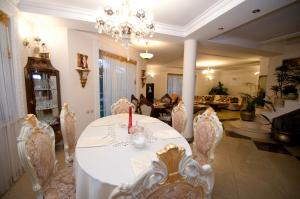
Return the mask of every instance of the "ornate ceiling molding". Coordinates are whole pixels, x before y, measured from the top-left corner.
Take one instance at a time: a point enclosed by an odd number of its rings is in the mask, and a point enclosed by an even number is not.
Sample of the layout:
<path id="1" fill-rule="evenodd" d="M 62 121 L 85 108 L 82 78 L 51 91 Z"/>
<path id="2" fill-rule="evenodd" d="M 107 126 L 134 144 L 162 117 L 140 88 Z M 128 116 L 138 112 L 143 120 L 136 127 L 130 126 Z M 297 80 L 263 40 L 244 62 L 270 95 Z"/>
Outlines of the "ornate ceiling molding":
<path id="1" fill-rule="evenodd" d="M 158 22 L 155 22 L 156 28 L 155 32 L 179 37 L 186 37 L 193 32 L 207 24 L 238 5 L 244 2 L 246 0 L 220 0 L 212 6 L 208 8 L 205 12 L 200 15 L 196 17 L 187 24 L 183 26 L 179 26 L 171 24 L 167 24 Z M 49 15 L 70 19 L 80 20 L 94 23 L 97 16 L 97 12 L 95 10 L 87 9 L 60 4 L 47 1 L 40 2 L 39 0 L 20 0 L 18 6 L 21 11 L 30 12 Z"/>

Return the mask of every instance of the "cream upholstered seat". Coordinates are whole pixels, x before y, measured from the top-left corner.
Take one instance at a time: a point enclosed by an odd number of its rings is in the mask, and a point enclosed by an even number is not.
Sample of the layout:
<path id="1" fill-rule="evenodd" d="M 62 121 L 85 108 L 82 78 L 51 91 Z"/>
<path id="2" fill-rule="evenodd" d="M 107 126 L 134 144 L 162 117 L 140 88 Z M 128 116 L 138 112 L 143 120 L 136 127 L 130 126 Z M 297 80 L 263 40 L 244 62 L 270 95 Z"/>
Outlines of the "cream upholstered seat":
<path id="1" fill-rule="evenodd" d="M 123 113 L 128 113 L 129 111 L 129 107 L 132 107 L 132 113 L 134 113 L 136 109 L 135 105 L 131 103 L 126 99 L 128 98 L 122 98 L 120 99 L 115 103 L 111 106 L 111 111 L 112 115 Z"/>
<path id="2" fill-rule="evenodd" d="M 75 198 L 75 184 L 73 175 L 71 167 L 68 167 L 61 170 L 56 171 L 56 167 L 57 163 L 55 156 L 55 139 L 53 129 L 49 125 L 39 122 L 33 114 L 29 114 L 26 118 L 21 130 L 20 134 L 18 138 L 18 153 L 22 164 L 25 169 L 28 173 L 31 179 L 33 190 L 36 194 L 38 199 L 52 199 L 71 198 Z"/>
<path id="3" fill-rule="evenodd" d="M 69 107 L 67 103 L 64 103 L 64 104 L 61 111 L 60 116 L 61 129 L 63 137 L 64 145 L 65 161 L 67 165 L 71 166 L 73 162 L 74 155 L 76 143 L 77 141 L 75 129 L 75 114 L 69 110 Z"/>
<path id="4" fill-rule="evenodd" d="M 154 109 L 153 104 L 150 102 L 145 98 L 141 99 L 139 106 L 140 112 L 143 115 L 152 116 Z"/>
<path id="5" fill-rule="evenodd" d="M 172 113 L 172 125 L 178 132 L 182 134 L 184 131 L 186 126 L 187 118 L 187 114 L 186 109 L 184 105 L 183 101 L 180 101 L 177 106 L 173 108 Z"/>
<path id="6" fill-rule="evenodd" d="M 195 160 L 197 160 L 201 165 L 206 164 L 211 164 L 214 158 L 214 151 L 216 146 L 220 141 L 223 135 L 223 129 L 222 124 L 219 120 L 217 116 L 215 111 L 211 108 L 208 108 L 203 114 L 199 115 L 194 118 L 194 136 L 193 153 Z"/>
<path id="7" fill-rule="evenodd" d="M 127 184 L 121 185 L 113 190 L 109 198 L 112 199 L 124 199 L 122 198 L 131 199 L 197 199 L 210 198 L 213 186 L 212 169 L 210 165 L 206 165 L 200 166 L 192 157 L 185 154 L 185 149 L 169 143 L 164 149 L 157 153 L 159 161 L 153 161 L 150 169 L 139 175 L 132 184 Z"/>

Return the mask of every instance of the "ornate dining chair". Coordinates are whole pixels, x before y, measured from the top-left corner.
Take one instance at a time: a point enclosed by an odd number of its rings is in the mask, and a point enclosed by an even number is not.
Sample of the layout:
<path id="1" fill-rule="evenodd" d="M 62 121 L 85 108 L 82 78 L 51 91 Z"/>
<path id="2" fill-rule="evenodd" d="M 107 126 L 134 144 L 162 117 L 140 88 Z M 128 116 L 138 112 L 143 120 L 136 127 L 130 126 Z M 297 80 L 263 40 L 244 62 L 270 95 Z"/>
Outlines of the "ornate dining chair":
<path id="1" fill-rule="evenodd" d="M 123 113 L 128 113 L 129 109 L 129 107 L 132 107 L 132 112 L 134 113 L 136 109 L 135 105 L 131 103 L 127 100 L 128 99 L 124 97 L 120 99 L 115 103 L 111 106 L 111 111 L 112 115 Z"/>
<path id="2" fill-rule="evenodd" d="M 172 113 L 172 124 L 173 128 L 175 128 L 178 132 L 182 134 L 184 131 L 186 126 L 187 118 L 187 114 L 186 109 L 184 105 L 183 101 L 180 101 L 177 106 L 173 108 Z"/>
<path id="3" fill-rule="evenodd" d="M 109 199 L 124 199 L 122 198 L 133 199 L 204 199 L 211 198 L 211 194 L 214 182 L 211 175 L 213 171 L 211 165 L 206 165 L 200 166 L 198 162 L 192 159 L 192 157 L 185 154 L 185 149 L 172 144 L 169 144 L 162 150 L 157 153 L 158 161 L 153 161 L 150 169 L 138 176 L 132 184 L 124 184 L 114 189 L 110 195 Z"/>
<path id="4" fill-rule="evenodd" d="M 163 104 L 164 102 L 165 109 L 160 112 L 159 117 L 158 119 L 170 125 L 172 124 L 172 118 L 171 114 L 172 104 L 172 99 L 167 92 L 163 97 L 162 96 L 160 100 Z"/>
<path id="5" fill-rule="evenodd" d="M 211 108 L 208 108 L 203 114 L 199 115 L 194 118 L 194 136 L 195 140 L 192 148 L 194 157 L 201 165 L 205 164 L 209 164 L 213 162 L 214 158 L 214 152 L 217 145 L 220 141 L 222 139 L 223 133 L 223 129 L 222 124 L 219 120 L 217 116 L 215 111 Z"/>
<path id="6" fill-rule="evenodd" d="M 75 127 L 75 120 L 76 122 L 75 114 L 69 110 L 69 105 L 66 103 L 65 102 L 61 111 L 60 116 L 61 129 L 63 137 L 64 144 L 65 162 L 68 166 L 72 166 L 73 165 L 73 161 L 75 150 L 77 140 L 76 136 Z"/>
<path id="7" fill-rule="evenodd" d="M 135 105 L 136 109 L 135 112 L 138 113 L 140 112 L 139 107 L 139 101 L 132 93 L 131 98 L 131 103 Z"/>
<path id="8" fill-rule="evenodd" d="M 172 104 L 172 99 L 168 93 L 166 93 L 163 97 L 162 96 L 160 100 L 161 102 L 166 104 L 166 106 L 170 106 L 171 108 Z"/>
<path id="9" fill-rule="evenodd" d="M 55 155 L 55 138 L 53 130 L 49 125 L 39 122 L 33 114 L 28 114 L 22 127 L 20 134 L 18 138 L 18 145 L 17 143 L 19 158 L 20 156 L 21 163 L 29 175 L 32 183 L 33 191 L 36 192 L 37 199 L 48 199 L 75 198 L 75 181 L 73 176 L 71 167 L 67 167 L 63 169 L 57 171 L 57 161 Z"/>
<path id="10" fill-rule="evenodd" d="M 140 101 L 139 110 L 140 108 L 140 113 L 143 115 L 152 116 L 154 109 L 153 104 L 150 102 L 145 98 L 144 98 Z"/>

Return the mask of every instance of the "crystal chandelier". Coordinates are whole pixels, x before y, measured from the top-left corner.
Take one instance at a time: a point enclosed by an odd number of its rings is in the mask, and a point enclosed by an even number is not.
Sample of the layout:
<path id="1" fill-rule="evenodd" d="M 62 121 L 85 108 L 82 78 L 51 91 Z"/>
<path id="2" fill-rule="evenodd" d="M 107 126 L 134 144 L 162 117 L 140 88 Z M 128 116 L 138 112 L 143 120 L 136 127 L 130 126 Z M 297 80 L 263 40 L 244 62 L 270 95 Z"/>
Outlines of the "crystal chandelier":
<path id="1" fill-rule="evenodd" d="M 96 23 L 95 27 L 100 34 L 104 33 L 111 36 L 115 41 L 120 41 L 126 48 L 130 44 L 132 39 L 138 39 L 136 40 L 144 39 L 149 37 L 153 37 L 154 32 L 155 28 L 152 20 L 153 16 L 142 9 L 134 9 L 130 7 L 129 0 L 122 0 L 122 4 L 119 8 L 105 7 L 104 14 L 96 19 Z"/>

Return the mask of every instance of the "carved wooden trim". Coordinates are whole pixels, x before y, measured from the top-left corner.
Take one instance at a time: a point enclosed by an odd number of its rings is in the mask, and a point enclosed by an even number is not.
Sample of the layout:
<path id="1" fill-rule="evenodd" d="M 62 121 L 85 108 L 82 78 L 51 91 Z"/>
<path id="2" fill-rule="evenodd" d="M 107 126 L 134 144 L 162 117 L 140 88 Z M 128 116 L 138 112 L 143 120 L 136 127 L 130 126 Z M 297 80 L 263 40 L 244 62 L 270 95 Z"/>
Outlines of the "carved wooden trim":
<path id="1" fill-rule="evenodd" d="M 168 145 L 162 150 L 156 153 L 160 161 L 162 161 L 166 166 L 168 171 L 168 175 L 166 181 L 163 183 L 173 183 L 179 180 L 181 180 L 181 177 L 179 173 L 179 164 L 181 160 L 184 157 L 185 153 L 185 149 L 183 148 L 179 148 L 178 146 L 172 144 Z"/>
<path id="2" fill-rule="evenodd" d="M 196 161 L 192 159 L 192 156 L 187 156 L 185 153 L 185 149 L 172 144 L 169 144 L 161 151 L 157 153 L 159 161 L 152 161 L 152 167 L 147 170 L 143 173 L 141 173 L 133 183 L 126 184 L 122 184 L 113 190 L 108 199 L 121 199 L 126 198 L 139 199 L 143 199 L 152 198 L 157 191 L 164 189 L 169 187 L 171 191 L 176 184 L 184 184 L 189 186 L 190 192 L 195 192 L 200 193 L 203 199 L 210 199 L 213 188 L 214 182 L 214 176 L 212 167 L 208 164 L 202 166 Z M 166 194 L 165 198 L 169 198 Z"/>
<path id="3" fill-rule="evenodd" d="M 137 65 L 137 61 L 130 59 L 129 60 L 125 57 L 106 51 L 102 50 L 99 50 L 99 57 L 103 57 L 103 56 L 118 60 L 122 62 L 131 63 L 129 64 Z"/>

